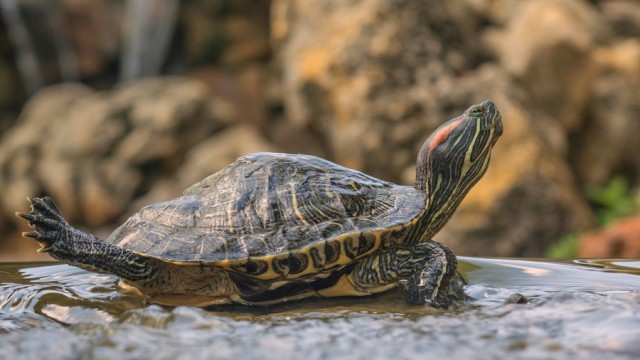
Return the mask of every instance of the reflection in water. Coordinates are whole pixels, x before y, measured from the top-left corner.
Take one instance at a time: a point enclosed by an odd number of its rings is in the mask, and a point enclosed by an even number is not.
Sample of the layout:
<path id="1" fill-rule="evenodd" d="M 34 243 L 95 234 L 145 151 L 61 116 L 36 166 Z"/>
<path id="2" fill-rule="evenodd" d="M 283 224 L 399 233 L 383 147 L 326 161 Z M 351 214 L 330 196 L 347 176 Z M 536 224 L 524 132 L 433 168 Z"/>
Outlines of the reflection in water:
<path id="1" fill-rule="evenodd" d="M 541 277 L 549 275 L 551 272 L 550 270 L 524 266 L 511 264 L 504 264 L 504 266 L 523 270 L 524 273 L 534 277 Z"/>
<path id="2" fill-rule="evenodd" d="M 195 308 L 147 306 L 138 298 L 117 291 L 115 277 L 90 273 L 65 265 L 23 264 L 0 264 L 0 358 L 11 358 L 19 354 L 28 358 L 154 358 L 158 359 L 229 358 L 295 358 L 314 359 L 417 358 L 434 357 L 503 358 L 507 355 L 528 358 L 592 358 L 609 357 L 636 358 L 640 352 L 640 262 L 619 260 L 551 262 L 497 259 L 461 258 L 461 270 L 469 282 L 465 292 L 473 298 L 463 308 L 446 311 L 405 304 L 397 292 L 364 299 L 318 299 L 266 308 L 227 306 L 207 311 Z M 528 299 L 527 304 L 514 304 L 507 300 L 518 292 Z"/>

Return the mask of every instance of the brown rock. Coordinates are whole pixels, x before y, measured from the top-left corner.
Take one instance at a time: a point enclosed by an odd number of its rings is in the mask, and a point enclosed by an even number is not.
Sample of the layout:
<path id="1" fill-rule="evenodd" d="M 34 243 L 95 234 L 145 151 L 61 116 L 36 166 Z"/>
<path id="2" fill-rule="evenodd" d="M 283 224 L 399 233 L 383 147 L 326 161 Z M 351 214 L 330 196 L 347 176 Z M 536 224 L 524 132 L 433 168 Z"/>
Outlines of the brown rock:
<path id="1" fill-rule="evenodd" d="M 212 98 L 207 86 L 201 82 L 190 79 L 165 77 L 145 79 L 126 86 L 115 92 L 108 102 L 111 112 L 111 117 L 129 128 L 127 133 L 116 143 L 112 143 L 111 148 L 114 157 L 125 163 L 143 167 L 151 163 L 156 163 L 167 171 L 174 171 L 183 155 L 188 149 L 235 120 L 234 114 L 229 109 L 227 103 L 216 98 Z"/>
<path id="2" fill-rule="evenodd" d="M 103 0 L 62 0 L 61 4 L 64 16 L 67 40 L 74 52 L 77 75 L 84 78 L 94 76 L 104 72 L 109 58 L 117 57 L 120 31 L 113 31 L 121 26 L 120 17 L 121 9 L 118 9 L 118 4 Z"/>
<path id="3" fill-rule="evenodd" d="M 92 93 L 89 88 L 74 84 L 66 84 L 39 91 L 25 107 L 16 125 L 3 134 L 0 144 L 0 188 L 2 192 L 0 199 L 0 206 L 4 213 L 0 215 L 13 222 L 17 220 L 13 215 L 16 210 L 25 208 L 26 204 L 25 196 L 38 196 L 43 190 L 42 183 L 50 181 L 55 174 L 45 171 L 41 179 L 38 175 L 40 166 L 39 158 L 43 152 L 40 147 L 47 146 L 47 141 L 52 140 L 49 136 L 50 132 L 55 131 L 55 126 L 63 124 L 68 120 L 68 110 L 80 99 Z M 69 212 L 72 216 L 76 211 L 70 210 Z"/>
<path id="4" fill-rule="evenodd" d="M 311 134 L 325 148 L 323 152 L 343 165 L 363 170 L 386 179 L 397 180 L 404 167 L 413 162 L 415 155 L 412 148 L 455 109 L 436 88 L 439 81 L 449 82 L 451 78 L 470 69 L 480 59 L 481 45 L 475 40 L 475 27 L 479 20 L 474 11 L 463 2 L 412 1 L 406 0 L 367 0 L 355 2 L 278 0 L 272 3 L 272 37 L 277 49 L 277 56 L 282 69 L 283 97 L 288 125 L 284 138 L 304 138 L 303 133 Z M 286 151 L 305 151 L 301 148 Z"/>
<path id="5" fill-rule="evenodd" d="M 503 113 L 505 134 L 494 150 L 493 161 L 485 178 L 471 191 L 450 222 L 437 237 L 460 254 L 503 256 L 541 256 L 548 245 L 562 235 L 589 225 L 592 218 L 586 202 L 576 188 L 574 177 L 564 159 L 568 150 L 567 132 L 579 128 L 595 72 L 591 54 L 595 35 L 587 31 L 586 26 L 599 19 L 593 9 L 578 1 L 534 1 L 510 5 L 514 14 L 500 17 L 509 31 L 496 43 L 502 66 L 476 66 L 489 52 L 478 39 L 491 4 L 472 2 L 403 1 L 313 2 L 280 0 L 274 2 L 272 21 L 274 41 L 283 70 L 283 95 L 289 138 L 301 138 L 295 132 L 313 134 L 325 148 L 326 154 L 339 163 L 394 181 L 401 177 L 405 183 L 413 183 L 417 150 L 433 128 L 473 104 L 489 98 L 495 101 Z M 560 29 L 553 21 L 567 21 L 567 28 Z"/>
<path id="6" fill-rule="evenodd" d="M 69 159 L 53 154 L 48 154 L 38 161 L 37 171 L 28 178 L 40 182 L 40 187 L 36 187 L 29 192 L 20 192 L 24 203 L 24 196 L 36 196 L 43 193 L 47 194 L 55 199 L 58 206 L 69 221 L 81 221 L 82 217 L 81 210 L 78 205 L 80 201 L 78 173 L 73 159 Z"/>
<path id="7" fill-rule="evenodd" d="M 588 232 L 581 235 L 579 240 L 578 257 L 585 258 L 629 258 L 640 259 L 640 216 L 635 216 L 616 221 L 608 225 L 605 229 Z"/>
<path id="8" fill-rule="evenodd" d="M 118 218 L 125 211 L 135 195 L 147 193 L 157 179 L 175 171 L 190 148 L 233 121 L 227 104 L 211 96 L 206 85 L 199 81 L 182 78 L 161 78 L 133 82 L 110 92 L 95 92 L 85 87 L 70 85 L 60 85 L 43 90 L 27 105 L 18 125 L 6 133 L 0 146 L 0 188 L 4 189 L 0 202 L 5 218 L 17 221 L 12 212 L 26 207 L 25 196 L 53 195 L 64 214 L 71 221 L 95 227 Z"/>
<path id="9" fill-rule="evenodd" d="M 197 0 L 181 3 L 181 26 L 184 32 L 185 45 L 189 62 L 193 64 L 217 63 L 232 64 L 236 65 L 245 62 L 259 60 L 265 58 L 270 53 L 269 38 L 269 1 L 236 0 L 231 2 L 218 0 Z"/>
<path id="10" fill-rule="evenodd" d="M 635 0 L 607 0 L 605 1 L 600 1 L 599 5 L 602 10 L 605 19 L 614 31 L 616 35 L 623 37 L 640 37 L 640 3 Z"/>
<path id="11" fill-rule="evenodd" d="M 39 147 L 44 156 L 60 156 L 66 158 L 78 158 L 103 156 L 110 152 L 112 144 L 124 135 L 126 131 L 124 124 L 116 121 L 109 121 L 112 113 L 106 93 L 96 93 L 86 94 L 79 97 L 66 108 L 54 115 L 60 117 L 56 122 L 55 126 L 51 126 L 46 137 L 40 139 Z M 76 136 L 65 135 L 65 131 Z"/>
<path id="12" fill-rule="evenodd" d="M 546 114 L 551 123 L 543 125 L 546 129 L 559 125 L 567 132 L 575 131 L 580 128 L 584 113 L 584 109 L 590 97 L 592 85 L 595 79 L 596 69 L 592 54 L 594 40 L 604 26 L 595 9 L 580 0 L 535 0 L 523 2 L 516 6 L 503 33 L 494 37 L 492 41 L 498 52 L 502 66 L 515 78 L 530 95 L 531 107 Z M 568 147 L 565 138 L 549 139 L 557 152 L 567 154 Z"/>
<path id="13" fill-rule="evenodd" d="M 82 214 L 85 223 L 94 228 L 119 218 L 132 200 L 135 192 L 142 181 L 142 175 L 139 170 L 132 166 L 113 159 L 106 159 L 96 163 L 90 163 L 79 170 L 79 176 L 82 180 L 78 192 L 79 201 L 78 206 Z"/>
<path id="14" fill-rule="evenodd" d="M 250 153 L 270 151 L 276 151 L 279 149 L 267 140 L 256 127 L 247 124 L 243 124 L 232 127 L 221 132 L 200 143 L 188 152 L 184 163 L 176 173 L 176 177 L 180 188 L 184 189 L 207 176 L 212 174 L 235 161 L 237 158 Z"/>
<path id="15" fill-rule="evenodd" d="M 596 53 L 599 69 L 599 73 L 590 102 L 590 114 L 580 132 L 574 135 L 570 160 L 578 177 L 585 188 L 601 186 L 614 176 L 622 173 L 632 179 L 640 179 L 640 158 L 637 153 L 640 148 L 640 123 L 637 118 L 640 113 L 640 41 L 635 39 L 599 49 Z"/>
<path id="16" fill-rule="evenodd" d="M 254 64 L 235 69 L 221 68 L 201 68 L 190 73 L 190 76 L 201 80 L 208 85 L 211 94 L 217 98 L 223 99 L 231 105 L 235 113 L 233 117 L 248 123 L 254 124 L 264 130 L 267 126 L 267 113 L 266 115 L 267 106 L 265 101 L 266 71 L 265 67 L 257 64 Z M 223 118 L 230 116 L 220 116 Z"/>
<path id="17" fill-rule="evenodd" d="M 541 257 L 548 245 L 563 235 L 577 229 L 584 229 L 591 224 L 591 214 L 586 202 L 577 190 L 573 175 L 564 160 L 557 154 L 538 130 L 536 124 L 543 115 L 524 107 L 526 95 L 511 84 L 506 76 L 497 67 L 485 67 L 475 76 L 460 82 L 457 87 L 458 97 L 468 97 L 467 103 L 473 103 L 479 101 L 476 89 L 484 89 L 485 95 L 493 99 L 502 113 L 505 132 L 494 148 L 490 166 L 484 177 L 469 193 L 445 228 L 436 236 L 436 240 L 447 243 L 457 254 L 479 256 L 520 256 Z"/>
<path id="18" fill-rule="evenodd" d="M 250 153 L 268 151 L 278 151 L 278 147 L 270 143 L 255 126 L 247 124 L 241 124 L 222 131 L 195 146 L 187 153 L 185 160 L 173 175 L 157 182 L 149 193 L 135 201 L 129 208 L 129 213 L 133 213 L 143 206 L 148 204 L 167 200 L 177 196 L 188 187 L 232 163 L 239 157 Z"/>
<path id="19" fill-rule="evenodd" d="M 94 93 L 92 89 L 84 85 L 73 83 L 66 83 L 44 88 L 40 90 L 26 103 L 18 121 L 20 125 L 17 131 L 26 127 L 33 126 L 43 126 L 51 123 L 55 121 L 64 121 L 70 108 L 74 106 L 77 102 Z M 32 135 L 25 137 L 31 141 L 38 141 L 37 137 Z M 14 139 L 14 135 L 5 138 L 9 140 Z"/>

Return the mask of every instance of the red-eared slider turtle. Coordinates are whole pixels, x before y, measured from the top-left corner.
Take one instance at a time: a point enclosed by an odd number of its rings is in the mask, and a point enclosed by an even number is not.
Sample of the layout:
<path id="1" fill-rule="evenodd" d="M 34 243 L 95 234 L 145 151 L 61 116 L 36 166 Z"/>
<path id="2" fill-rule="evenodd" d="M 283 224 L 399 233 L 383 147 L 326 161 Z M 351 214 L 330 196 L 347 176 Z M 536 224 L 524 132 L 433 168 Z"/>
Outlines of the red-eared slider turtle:
<path id="1" fill-rule="evenodd" d="M 486 171 L 493 146 L 502 133 L 501 115 L 491 101 L 468 108 L 464 114 L 443 124 L 426 140 L 418 156 L 415 187 L 396 185 L 313 156 L 270 153 L 260 153 L 243 156 L 232 164 L 187 189 L 176 199 L 144 207 L 104 240 L 77 230 L 66 222 L 51 197 L 30 199 L 32 212 L 15 214 L 25 219 L 36 229 L 22 234 L 38 241 L 42 246 L 39 250 L 67 263 L 89 270 L 118 276 L 124 286 L 138 290 L 152 302 L 172 305 L 183 304 L 201 306 L 234 302 L 249 304 L 269 304 L 310 297 L 359 296 L 382 292 L 401 284 L 407 302 L 442 307 L 450 303 L 450 285 L 456 276 L 457 261 L 451 250 L 431 239 L 443 227 L 465 195 Z"/>

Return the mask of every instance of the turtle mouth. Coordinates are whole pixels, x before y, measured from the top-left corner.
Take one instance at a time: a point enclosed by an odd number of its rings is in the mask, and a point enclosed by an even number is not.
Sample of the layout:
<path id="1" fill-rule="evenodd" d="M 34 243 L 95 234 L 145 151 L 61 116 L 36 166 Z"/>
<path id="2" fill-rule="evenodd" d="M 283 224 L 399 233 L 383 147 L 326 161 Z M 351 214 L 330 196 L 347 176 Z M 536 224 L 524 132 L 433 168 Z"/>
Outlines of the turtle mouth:
<path id="1" fill-rule="evenodd" d="M 501 115 L 498 113 L 496 116 L 496 117 L 491 128 L 494 129 L 494 133 L 497 138 L 503 134 L 503 124 L 501 119 Z"/>
<path id="2" fill-rule="evenodd" d="M 482 107 L 486 114 L 488 118 L 493 119 L 489 125 L 485 130 L 493 130 L 494 136 L 499 137 L 502 133 L 502 115 L 494 103 L 490 100 L 486 100 L 486 101 L 482 103 Z"/>

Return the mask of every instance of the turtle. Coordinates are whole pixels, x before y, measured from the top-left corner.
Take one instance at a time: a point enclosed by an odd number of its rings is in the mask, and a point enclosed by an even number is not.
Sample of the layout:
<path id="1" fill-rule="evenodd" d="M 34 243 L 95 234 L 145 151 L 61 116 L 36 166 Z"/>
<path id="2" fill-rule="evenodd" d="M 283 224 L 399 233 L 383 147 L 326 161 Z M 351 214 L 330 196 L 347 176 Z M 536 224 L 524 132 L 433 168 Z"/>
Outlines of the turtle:
<path id="1" fill-rule="evenodd" d="M 35 229 L 21 234 L 40 243 L 39 251 L 64 262 L 90 271 L 116 275 L 121 288 L 136 292 L 150 303 L 207 307 L 233 303 L 253 305 L 269 305 L 312 297 L 366 296 L 399 287 L 407 302 L 440 308 L 450 307 L 459 298 L 462 287 L 455 254 L 446 246 L 432 239 L 450 218 L 461 201 L 487 170 L 493 148 L 503 130 L 500 112 L 492 101 L 485 101 L 467 109 L 463 114 L 439 126 L 425 141 L 418 154 L 415 185 L 398 185 L 311 155 L 274 153 L 256 153 L 243 156 L 231 164 L 191 186 L 175 199 L 145 206 L 122 224 L 105 240 L 71 227 L 50 197 L 27 198 L 31 206 L 30 213 L 15 212 Z"/>

